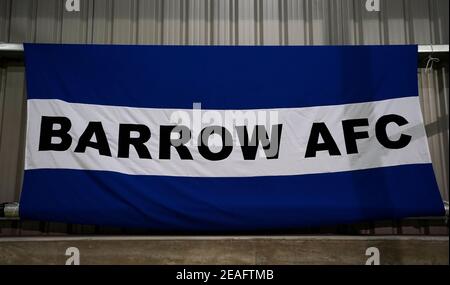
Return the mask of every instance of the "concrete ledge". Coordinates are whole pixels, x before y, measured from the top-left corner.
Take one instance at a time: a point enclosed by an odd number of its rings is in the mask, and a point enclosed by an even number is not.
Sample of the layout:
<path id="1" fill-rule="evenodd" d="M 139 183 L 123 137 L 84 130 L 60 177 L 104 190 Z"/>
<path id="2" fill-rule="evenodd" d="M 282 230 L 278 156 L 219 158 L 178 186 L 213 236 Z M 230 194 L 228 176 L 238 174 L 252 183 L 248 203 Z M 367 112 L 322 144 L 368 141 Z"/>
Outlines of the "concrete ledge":
<path id="1" fill-rule="evenodd" d="M 449 237 L 397 236 L 283 236 L 219 236 L 117 236 L 98 237 L 48 237 L 26 238 L 0 238 L 0 264 L 65 264 L 66 259 L 65 252 L 68 247 L 77 247 L 80 252 L 80 264 L 92 264 L 216 264 L 220 265 L 237 264 L 243 265 L 308 264 L 365 264 L 367 258 L 365 254 L 367 247 L 377 247 L 380 252 L 381 264 L 449 264 Z"/>

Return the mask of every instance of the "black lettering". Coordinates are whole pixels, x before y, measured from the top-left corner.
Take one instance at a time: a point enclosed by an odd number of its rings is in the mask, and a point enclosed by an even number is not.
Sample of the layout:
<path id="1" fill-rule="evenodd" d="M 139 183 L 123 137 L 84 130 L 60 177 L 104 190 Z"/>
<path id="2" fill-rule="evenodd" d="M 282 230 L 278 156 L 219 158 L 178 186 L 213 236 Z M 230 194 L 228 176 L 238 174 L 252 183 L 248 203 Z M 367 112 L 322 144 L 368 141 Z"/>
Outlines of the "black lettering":
<path id="1" fill-rule="evenodd" d="M 64 117 L 54 117 L 42 116 L 41 120 L 41 124 L 39 144 L 39 151 L 65 151 L 69 149 L 71 145 L 72 141 L 71 137 L 68 133 L 71 128 L 71 122 L 68 118 Z M 52 143 L 52 137 L 60 138 L 62 142 L 56 143 Z M 60 125 L 60 129 L 54 130 L 53 127 L 55 124 Z"/>
<path id="2" fill-rule="evenodd" d="M 310 136 L 309 138 L 305 155 L 305 158 L 316 157 L 316 151 L 323 151 L 327 150 L 331 156 L 341 155 L 341 154 L 337 145 L 327 127 L 325 123 L 321 122 L 317 123 L 313 123 L 311 130 Z M 318 141 L 320 135 L 324 142 L 320 144 Z"/>
<path id="3" fill-rule="evenodd" d="M 87 147 L 90 147 L 98 150 L 101 155 L 107 156 L 111 156 L 111 153 L 106 135 L 101 122 L 89 122 L 89 123 L 86 129 L 80 137 L 77 147 L 75 148 L 75 152 L 84 153 Z M 95 134 L 96 142 L 91 141 L 91 139 Z"/>
<path id="4" fill-rule="evenodd" d="M 270 141 L 267 132 L 264 125 L 257 125 L 254 131 L 249 144 L 249 138 L 248 131 L 246 126 L 236 126 L 237 131 L 244 159 L 245 160 L 255 160 L 260 140 L 264 151 L 266 155 L 267 159 L 277 159 L 279 154 L 280 140 L 281 138 L 282 126 L 283 125 L 280 124 L 272 126 L 271 138 Z"/>
<path id="5" fill-rule="evenodd" d="M 369 138 L 369 134 L 367 131 L 355 132 L 354 127 L 368 126 L 369 124 L 368 120 L 369 119 L 365 118 L 363 119 L 351 119 L 342 121 L 343 130 L 347 154 L 351 154 L 358 153 L 358 150 L 356 140 L 361 139 Z"/>
<path id="6" fill-rule="evenodd" d="M 160 126 L 160 134 L 159 157 L 161 159 L 170 159 L 171 152 L 169 148 L 174 147 L 182 160 L 194 160 L 189 150 L 185 145 L 191 138 L 191 131 L 185 126 Z M 177 139 L 171 139 L 171 135 L 174 130 L 178 132 L 181 136 Z"/>
<path id="7" fill-rule="evenodd" d="M 147 126 L 139 124 L 120 124 L 119 129 L 118 155 L 119 158 L 128 158 L 129 156 L 130 144 L 134 147 L 139 157 L 140 158 L 151 159 L 151 156 L 145 144 L 149 140 L 151 136 L 150 130 Z M 131 137 L 131 132 L 135 132 L 139 133 L 139 137 Z"/>
<path id="8" fill-rule="evenodd" d="M 209 160 L 214 161 L 222 160 L 228 157 L 231 153 L 233 148 L 232 143 L 232 136 L 230 132 L 224 127 L 220 126 L 210 126 L 204 128 L 201 132 L 198 141 L 199 146 L 198 147 L 199 152 L 204 158 Z M 221 136 L 222 142 L 222 148 L 219 152 L 215 153 L 211 151 L 207 143 L 209 137 L 213 134 L 217 134 Z"/>
<path id="9" fill-rule="evenodd" d="M 377 138 L 381 145 L 387 148 L 392 149 L 400 149 L 407 146 L 411 140 L 412 136 L 403 134 L 401 134 L 398 140 L 394 141 L 390 140 L 386 132 L 386 128 L 389 123 L 395 123 L 399 126 L 402 126 L 408 124 L 408 121 L 404 117 L 394 114 L 385 115 L 380 118 L 377 122 L 375 128 Z"/>

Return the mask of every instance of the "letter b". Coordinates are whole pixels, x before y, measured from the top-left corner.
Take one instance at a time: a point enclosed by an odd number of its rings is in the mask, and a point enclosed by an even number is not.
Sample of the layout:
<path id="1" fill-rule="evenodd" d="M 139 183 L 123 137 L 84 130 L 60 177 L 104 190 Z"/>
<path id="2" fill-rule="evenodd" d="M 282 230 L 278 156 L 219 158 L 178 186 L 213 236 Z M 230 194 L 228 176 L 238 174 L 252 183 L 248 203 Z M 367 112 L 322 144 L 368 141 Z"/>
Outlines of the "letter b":
<path id="1" fill-rule="evenodd" d="M 41 125 L 39 144 L 39 151 L 64 151 L 68 149 L 71 145 L 72 139 L 68 132 L 71 128 L 71 122 L 68 118 L 64 117 L 52 117 L 42 116 Z M 55 137 L 56 138 L 60 138 L 61 142 L 57 143 L 53 143 L 51 139 Z M 55 125 L 60 125 L 60 129 L 54 130 L 53 127 Z"/>

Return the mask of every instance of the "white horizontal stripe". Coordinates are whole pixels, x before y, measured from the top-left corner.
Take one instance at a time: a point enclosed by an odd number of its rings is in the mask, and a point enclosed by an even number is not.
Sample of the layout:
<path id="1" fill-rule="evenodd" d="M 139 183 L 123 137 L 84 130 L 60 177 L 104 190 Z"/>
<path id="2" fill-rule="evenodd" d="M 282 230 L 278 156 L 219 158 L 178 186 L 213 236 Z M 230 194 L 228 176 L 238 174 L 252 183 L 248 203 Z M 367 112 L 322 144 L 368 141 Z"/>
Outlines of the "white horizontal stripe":
<path id="1" fill-rule="evenodd" d="M 135 175 L 153 175 L 207 177 L 242 177 L 307 174 L 346 171 L 398 165 L 427 163 L 431 163 L 418 97 L 405 97 L 381 101 L 341 105 L 300 108 L 266 109 L 273 114 L 277 114 L 279 123 L 283 125 L 279 155 L 278 159 L 268 159 L 258 154 L 255 160 L 244 160 L 240 146 L 235 145 L 232 152 L 228 158 L 220 161 L 209 161 L 202 157 L 195 145 L 188 145 L 194 160 L 181 160 L 175 149 L 171 147 L 171 160 L 159 160 L 159 125 L 173 125 L 170 119 L 173 112 L 183 111 L 193 119 L 193 110 L 155 109 L 69 103 L 60 100 L 42 99 L 28 100 L 28 118 L 25 170 L 50 168 L 98 170 L 111 171 Z M 72 145 L 68 151 L 38 151 L 41 116 L 64 116 L 70 118 L 72 125 L 70 133 L 73 139 Z M 139 159 L 134 149 L 130 146 L 130 158 L 117 158 L 119 123 L 148 125 L 153 135 L 146 145 L 154 159 Z M 330 156 L 327 151 L 318 152 L 316 158 L 305 158 L 306 148 L 313 122 L 325 122 L 339 147 L 342 156 Z M 109 141 L 112 157 L 101 156 L 96 149 L 88 148 L 86 153 L 74 153 L 78 139 L 85 129 L 89 121 L 101 121 Z M 409 123 L 404 126 L 388 125 L 388 134 L 394 141 L 402 133 L 412 136 L 411 142 L 403 149 L 387 149 L 380 144 L 375 135 L 375 123 L 382 115 L 397 114 L 407 119 Z M 342 128 L 342 119 L 369 118 L 369 127 L 356 127 L 356 131 L 368 130 L 370 138 L 357 141 L 359 154 L 346 154 L 345 143 Z M 202 115 L 206 118 L 209 110 L 203 110 Z M 226 111 L 218 110 L 223 117 Z"/>

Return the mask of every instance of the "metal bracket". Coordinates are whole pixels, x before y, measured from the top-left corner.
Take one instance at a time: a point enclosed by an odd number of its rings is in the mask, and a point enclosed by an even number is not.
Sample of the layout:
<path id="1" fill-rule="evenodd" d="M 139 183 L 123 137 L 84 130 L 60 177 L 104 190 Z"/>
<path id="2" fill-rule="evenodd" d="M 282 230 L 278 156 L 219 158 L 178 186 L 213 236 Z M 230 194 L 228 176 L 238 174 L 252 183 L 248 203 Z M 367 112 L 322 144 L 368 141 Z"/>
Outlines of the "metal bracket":
<path id="1" fill-rule="evenodd" d="M 12 220 L 19 219 L 19 203 L 15 202 L 10 202 L 12 203 L 6 203 L 0 204 L 0 220 Z"/>

